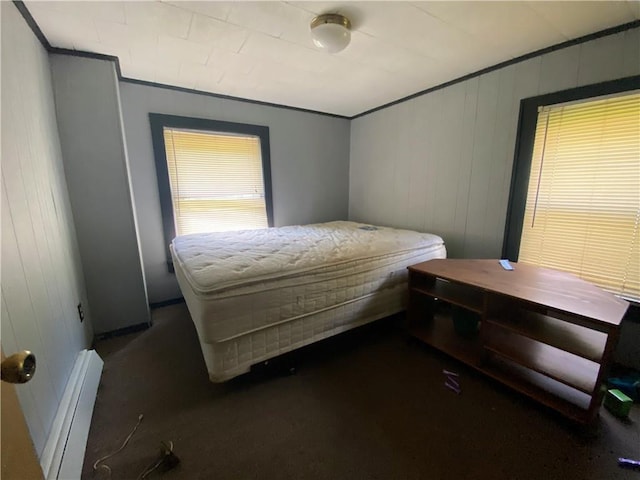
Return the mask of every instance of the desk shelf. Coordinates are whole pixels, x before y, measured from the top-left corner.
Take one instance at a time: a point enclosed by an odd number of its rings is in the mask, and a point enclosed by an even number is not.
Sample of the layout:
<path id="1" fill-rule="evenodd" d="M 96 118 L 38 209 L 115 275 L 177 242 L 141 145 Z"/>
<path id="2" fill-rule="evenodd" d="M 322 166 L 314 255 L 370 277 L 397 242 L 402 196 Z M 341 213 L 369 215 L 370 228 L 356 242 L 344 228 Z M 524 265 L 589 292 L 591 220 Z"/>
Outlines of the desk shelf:
<path id="1" fill-rule="evenodd" d="M 484 306 L 484 296 L 483 292 L 459 283 L 451 282 L 440 279 L 436 279 L 431 285 L 426 284 L 412 287 L 417 292 L 435 298 L 443 300 L 451 304 L 466 308 L 477 313 L 482 313 Z"/>
<path id="2" fill-rule="evenodd" d="M 563 351 L 540 343 L 515 340 L 511 343 L 505 343 L 499 346 L 485 344 L 484 348 L 493 354 L 501 356 L 519 365 L 545 375 L 559 382 L 588 394 L 593 393 L 599 369 L 599 365 L 591 361 L 585 360 Z"/>
<path id="3" fill-rule="evenodd" d="M 596 417 L 603 395 L 601 387 L 611 363 L 613 351 L 618 339 L 621 320 L 629 304 L 572 275 L 543 268 L 514 263 L 514 271 L 504 271 L 496 260 L 433 260 L 409 267 L 409 291 L 408 332 L 419 340 L 444 352 L 495 379 L 580 423 L 588 423 Z M 479 333 L 471 338 L 458 334 L 443 303 L 465 308 L 478 314 L 480 325 Z"/>
<path id="4" fill-rule="evenodd" d="M 535 312 L 523 310 L 519 310 L 508 318 L 487 318 L 487 324 L 527 337 L 576 355 L 597 362 L 602 357 L 606 343 L 607 335 L 604 333 L 569 323 L 565 321 Z"/>
<path id="5" fill-rule="evenodd" d="M 482 345 L 478 337 L 468 338 L 460 337 L 455 331 L 449 315 L 448 314 L 435 314 L 432 322 L 416 324 L 410 328 L 410 334 L 416 338 L 438 349 L 447 353 L 458 360 L 471 365 L 479 365 L 482 359 L 483 349 Z"/>
<path id="6" fill-rule="evenodd" d="M 542 374 L 538 373 L 499 357 L 493 357 L 482 371 L 488 376 L 529 397 L 559 412 L 565 416 L 580 423 L 587 423 L 590 419 L 588 409 L 591 401 L 591 397 L 562 383 L 557 382 Z"/>

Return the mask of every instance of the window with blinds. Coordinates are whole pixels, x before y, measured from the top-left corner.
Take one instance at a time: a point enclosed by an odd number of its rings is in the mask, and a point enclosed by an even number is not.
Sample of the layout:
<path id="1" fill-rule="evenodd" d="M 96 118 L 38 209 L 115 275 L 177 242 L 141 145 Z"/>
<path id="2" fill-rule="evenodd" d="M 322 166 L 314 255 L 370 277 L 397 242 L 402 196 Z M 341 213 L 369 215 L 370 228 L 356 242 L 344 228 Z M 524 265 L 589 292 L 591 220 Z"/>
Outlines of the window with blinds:
<path id="1" fill-rule="evenodd" d="M 259 136 L 193 130 L 164 127 L 163 132 L 176 235 L 205 232 L 261 228 L 268 228 L 260 140 Z"/>
<path id="2" fill-rule="evenodd" d="M 518 261 L 571 272 L 607 290 L 632 300 L 640 301 L 640 92 L 636 91 L 619 96 L 598 98 L 585 102 L 546 106 L 539 109 L 520 245 Z"/>

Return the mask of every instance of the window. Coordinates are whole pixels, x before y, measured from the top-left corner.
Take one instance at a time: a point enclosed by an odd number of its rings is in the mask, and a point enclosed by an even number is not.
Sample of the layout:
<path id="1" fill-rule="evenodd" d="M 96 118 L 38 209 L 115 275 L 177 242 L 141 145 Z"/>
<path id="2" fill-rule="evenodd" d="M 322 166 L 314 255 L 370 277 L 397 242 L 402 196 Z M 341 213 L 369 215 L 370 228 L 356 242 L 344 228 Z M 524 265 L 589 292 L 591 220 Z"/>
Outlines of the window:
<path id="1" fill-rule="evenodd" d="M 268 127 L 157 114 L 150 114 L 150 118 L 168 259 L 170 262 L 169 244 L 175 236 L 193 233 L 261 228 L 272 226 L 272 213 Z"/>
<path id="2" fill-rule="evenodd" d="M 580 95 L 555 95 L 524 100 L 521 111 L 520 140 L 513 180 L 504 255 L 513 260 L 570 272 L 611 292 L 631 300 L 640 300 L 640 91 L 610 92 L 628 84 L 622 81 L 599 85 L 595 94 L 586 99 L 582 95 L 593 94 L 592 87 L 577 89 Z"/>

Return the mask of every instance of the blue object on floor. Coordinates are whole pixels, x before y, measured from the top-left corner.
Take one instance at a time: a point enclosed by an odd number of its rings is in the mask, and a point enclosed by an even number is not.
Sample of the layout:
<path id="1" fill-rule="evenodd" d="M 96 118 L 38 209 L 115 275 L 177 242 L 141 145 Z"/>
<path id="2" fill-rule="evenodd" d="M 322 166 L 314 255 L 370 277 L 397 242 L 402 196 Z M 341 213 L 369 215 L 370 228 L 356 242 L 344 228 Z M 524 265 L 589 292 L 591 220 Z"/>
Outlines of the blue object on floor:
<path id="1" fill-rule="evenodd" d="M 633 375 L 628 376 L 609 378 L 607 381 L 609 388 L 620 390 L 622 392 L 632 399 L 635 403 L 636 402 L 640 401 L 640 377 Z"/>

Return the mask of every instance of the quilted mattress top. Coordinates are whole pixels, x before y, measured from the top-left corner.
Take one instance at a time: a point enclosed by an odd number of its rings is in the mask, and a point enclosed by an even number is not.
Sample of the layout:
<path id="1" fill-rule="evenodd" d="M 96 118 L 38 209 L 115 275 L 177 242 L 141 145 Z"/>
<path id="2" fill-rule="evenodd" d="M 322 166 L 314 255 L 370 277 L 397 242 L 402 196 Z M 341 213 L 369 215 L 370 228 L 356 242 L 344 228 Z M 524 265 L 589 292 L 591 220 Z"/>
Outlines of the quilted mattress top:
<path id="1" fill-rule="evenodd" d="M 186 235 L 177 237 L 172 241 L 172 254 L 177 268 L 181 268 L 192 289 L 197 293 L 210 293 L 249 283 L 299 275 L 331 265 L 337 265 L 363 259 L 408 252 L 443 245 L 443 240 L 438 235 L 344 221 L 326 223 L 229 232 L 218 232 Z"/>

